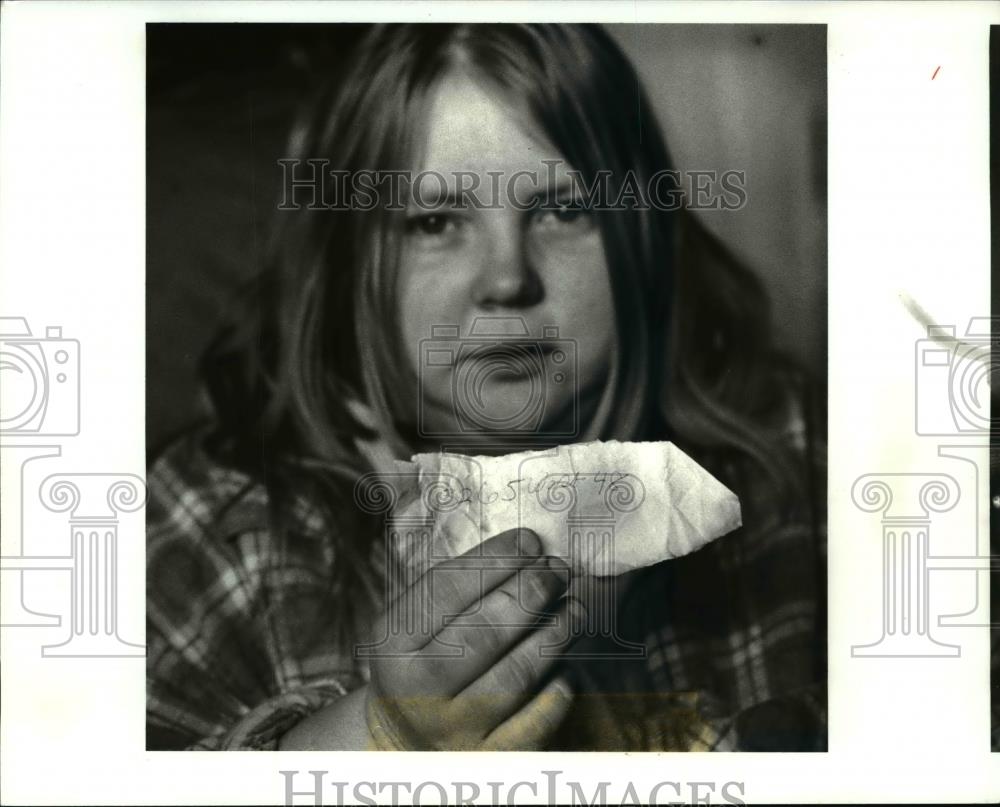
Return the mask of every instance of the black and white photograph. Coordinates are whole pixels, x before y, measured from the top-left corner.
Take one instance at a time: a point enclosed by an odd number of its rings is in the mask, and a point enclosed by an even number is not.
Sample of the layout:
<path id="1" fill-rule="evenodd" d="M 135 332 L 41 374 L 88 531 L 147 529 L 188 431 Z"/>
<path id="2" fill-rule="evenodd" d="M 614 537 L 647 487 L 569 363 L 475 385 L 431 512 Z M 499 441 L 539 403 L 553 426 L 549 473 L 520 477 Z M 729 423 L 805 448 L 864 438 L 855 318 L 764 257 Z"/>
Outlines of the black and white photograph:
<path id="1" fill-rule="evenodd" d="M 690 0 L 339 0 L 0 0 L 0 804 L 515 805 L 996 803 L 1000 798 L 1000 496 L 997 480 L 997 134 L 1000 4 L 968 0 L 694 2 Z"/>
<path id="2" fill-rule="evenodd" d="M 147 747 L 162 750 L 386 750 L 825 751 L 826 29 L 817 25 L 402 24 L 366 25 L 147 25 Z"/>

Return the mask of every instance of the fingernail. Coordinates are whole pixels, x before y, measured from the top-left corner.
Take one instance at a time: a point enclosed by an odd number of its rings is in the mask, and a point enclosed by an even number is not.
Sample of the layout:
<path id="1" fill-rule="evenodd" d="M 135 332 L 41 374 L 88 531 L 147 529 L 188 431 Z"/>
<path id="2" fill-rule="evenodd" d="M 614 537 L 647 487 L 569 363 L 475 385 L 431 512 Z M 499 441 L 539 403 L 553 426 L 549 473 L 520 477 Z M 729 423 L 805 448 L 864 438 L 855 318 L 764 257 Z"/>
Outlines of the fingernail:
<path id="1" fill-rule="evenodd" d="M 549 569 L 555 572 L 566 572 L 569 568 L 567 563 L 563 559 L 556 556 L 550 556 L 545 559 Z"/>
<path id="2" fill-rule="evenodd" d="M 587 618 L 587 610 L 583 603 L 578 598 L 571 596 L 566 597 L 567 605 L 567 610 L 574 623 L 581 623 Z"/>
<path id="3" fill-rule="evenodd" d="M 519 554 L 524 555 L 533 556 L 541 554 L 542 548 L 542 544 L 540 539 L 536 533 L 531 530 L 524 528 L 518 528 L 515 533 L 517 544 Z"/>

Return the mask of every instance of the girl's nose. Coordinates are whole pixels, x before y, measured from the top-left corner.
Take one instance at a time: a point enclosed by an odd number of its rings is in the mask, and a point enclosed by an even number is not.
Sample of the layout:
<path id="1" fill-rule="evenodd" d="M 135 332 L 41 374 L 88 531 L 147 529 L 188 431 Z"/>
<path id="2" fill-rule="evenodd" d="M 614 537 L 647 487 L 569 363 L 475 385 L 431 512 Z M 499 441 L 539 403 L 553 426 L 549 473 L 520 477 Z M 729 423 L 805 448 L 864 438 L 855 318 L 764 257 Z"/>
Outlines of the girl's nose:
<path id="1" fill-rule="evenodd" d="M 544 289 L 541 279 L 530 258 L 522 233 L 505 231 L 494 235 L 489 241 L 473 289 L 474 304 L 484 309 L 513 308 L 527 308 L 538 304 L 544 298 Z"/>

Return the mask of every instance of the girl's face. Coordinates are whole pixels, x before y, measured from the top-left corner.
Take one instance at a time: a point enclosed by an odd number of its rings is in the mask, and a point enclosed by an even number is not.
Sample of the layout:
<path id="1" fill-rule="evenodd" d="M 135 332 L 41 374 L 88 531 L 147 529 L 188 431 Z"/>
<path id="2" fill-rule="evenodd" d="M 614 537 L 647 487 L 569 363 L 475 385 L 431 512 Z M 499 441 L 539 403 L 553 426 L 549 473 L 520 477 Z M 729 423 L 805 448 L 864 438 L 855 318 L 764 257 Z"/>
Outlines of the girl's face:
<path id="1" fill-rule="evenodd" d="M 575 416 L 582 427 L 593 400 L 602 391 L 615 345 L 614 311 L 606 256 L 595 216 L 574 206 L 575 191 L 567 167 L 555 147 L 525 129 L 515 113 L 469 78 L 455 74 L 441 81 L 430 104 L 424 150 L 423 174 L 418 184 L 421 207 L 412 200 L 405 214 L 399 270 L 399 325 L 410 363 L 420 377 L 423 402 L 420 425 L 424 434 L 455 434 L 480 425 L 486 436 L 497 428 L 541 435 L 568 434 Z M 522 329 L 528 331 L 515 353 L 477 346 L 484 332 L 514 336 Z M 454 204 L 461 188 L 472 185 L 477 178 L 479 206 Z M 560 203 L 557 210 L 524 210 L 525 203 L 533 197 Z M 455 408 L 471 417 L 463 424 L 456 423 Z M 452 331 L 433 333 L 435 326 L 452 326 Z M 554 170 L 543 161 L 557 161 Z"/>

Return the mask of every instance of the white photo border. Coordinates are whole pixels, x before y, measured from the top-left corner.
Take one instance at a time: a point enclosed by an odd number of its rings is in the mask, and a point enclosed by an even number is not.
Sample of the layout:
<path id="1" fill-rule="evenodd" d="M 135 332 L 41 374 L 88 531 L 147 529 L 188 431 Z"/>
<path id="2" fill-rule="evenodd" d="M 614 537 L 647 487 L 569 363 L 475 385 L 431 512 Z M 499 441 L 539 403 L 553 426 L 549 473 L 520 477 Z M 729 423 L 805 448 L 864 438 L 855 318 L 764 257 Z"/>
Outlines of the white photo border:
<path id="1" fill-rule="evenodd" d="M 934 535 L 948 555 L 981 554 L 988 528 L 988 465 L 984 438 L 929 438 L 914 431 L 915 346 L 926 334 L 901 302 L 901 293 L 924 304 L 938 321 L 962 329 L 972 316 L 988 316 L 990 251 L 988 42 L 990 24 L 1000 24 L 1000 9 L 989 3 L 483 3 L 117 3 L 23 2 L 4 5 L 0 40 L 0 315 L 26 317 L 35 334 L 50 325 L 81 345 L 80 434 L 37 441 L 37 450 L 56 444 L 61 460 L 43 474 L 27 461 L 24 477 L 104 473 L 145 477 L 145 26 L 147 22 L 450 20 L 582 20 L 606 22 L 734 22 L 827 24 L 829 191 L 829 752 L 813 754 L 473 754 L 263 753 L 146 752 L 144 662 L 134 652 L 100 658 L 42 656 L 51 635 L 42 628 L 0 630 L 3 701 L 0 766 L 4 803 L 284 803 L 286 771 L 299 771 L 295 789 L 308 789 L 310 770 L 325 770 L 327 782 L 443 781 L 477 781 L 488 804 L 491 781 L 536 783 L 519 790 L 521 800 L 546 800 L 547 770 L 579 783 L 589 798 L 601 781 L 612 782 L 607 797 L 619 803 L 629 782 L 643 800 L 660 781 L 678 782 L 683 792 L 660 789 L 662 799 L 723 801 L 722 783 L 741 782 L 729 795 L 751 802 L 993 801 L 1000 797 L 1000 759 L 989 746 L 989 636 L 985 627 L 941 627 L 937 637 L 962 648 L 957 657 L 867 657 L 851 649 L 876 640 L 882 623 L 882 531 L 877 514 L 855 506 L 851 490 L 864 474 L 945 474 L 957 479 L 964 498 L 934 519 Z M 119 638 L 125 646 L 142 643 L 145 592 L 143 510 L 124 508 L 114 516 L 118 554 Z M 24 514 L 44 508 L 33 497 L 15 498 L 8 480 L 23 467 L 4 456 L 4 556 Z M 931 574 L 936 609 L 957 613 L 968 599 L 969 569 Z M 58 575 L 20 569 L 36 588 L 58 597 L 72 570 L 66 565 Z M 939 452 L 957 444 L 968 460 Z M 336 787 L 326 786 L 323 804 L 335 803 Z M 715 782 L 714 793 L 690 784 Z"/>

